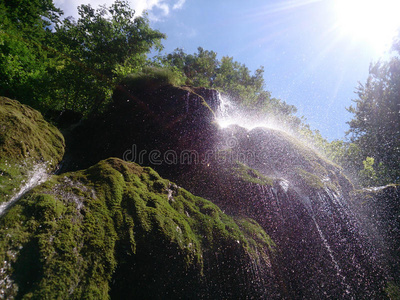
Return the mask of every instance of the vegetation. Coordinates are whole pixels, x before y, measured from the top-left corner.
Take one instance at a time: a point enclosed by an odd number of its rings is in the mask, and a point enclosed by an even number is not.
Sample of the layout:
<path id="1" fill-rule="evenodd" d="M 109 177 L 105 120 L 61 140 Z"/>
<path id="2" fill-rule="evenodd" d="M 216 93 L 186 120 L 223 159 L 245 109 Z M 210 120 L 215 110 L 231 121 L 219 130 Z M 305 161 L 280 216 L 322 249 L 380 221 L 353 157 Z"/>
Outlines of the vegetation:
<path id="1" fill-rule="evenodd" d="M 225 170 L 229 173 L 234 174 L 234 177 L 245 182 L 252 183 L 260 185 L 267 185 L 272 186 L 273 184 L 273 179 L 265 176 L 261 174 L 257 171 L 238 161 L 236 161 L 230 169 L 231 170 Z"/>
<path id="2" fill-rule="evenodd" d="M 199 87 L 203 87 L 215 89 L 228 94 L 242 109 L 250 112 L 254 115 L 264 116 L 265 117 L 269 114 L 281 119 L 286 122 L 288 126 L 297 127 L 301 124 L 301 120 L 294 115 L 298 111 L 293 105 L 289 105 L 283 101 L 272 97 L 270 93 L 265 90 L 265 84 L 263 76 L 265 68 L 261 67 L 255 71 L 253 75 L 245 65 L 233 60 L 232 57 L 225 56 L 218 60 L 216 52 L 205 50 L 199 46 L 197 53 L 191 54 L 187 54 L 181 49 L 177 49 L 172 53 L 158 58 L 160 62 L 164 67 L 177 69 L 183 74 L 187 84 Z"/>
<path id="3" fill-rule="evenodd" d="M 349 122 L 352 142 L 359 147 L 361 154 L 364 158 L 369 157 L 373 158 L 373 165 L 377 183 L 381 184 L 394 183 L 400 182 L 400 170 L 399 166 L 400 156 L 400 65 L 400 58 L 396 55 L 400 55 L 400 39 L 392 46 L 396 54 L 386 61 L 380 61 L 370 66 L 369 76 L 365 85 L 360 84 L 358 88 L 358 99 L 354 100 L 356 106 L 351 106 L 348 110 L 354 114 L 353 119 Z"/>
<path id="4" fill-rule="evenodd" d="M 0 95 L 13 98 L 38 107 L 48 91 L 45 87 L 51 84 L 47 77 L 49 71 L 55 64 L 55 60 L 49 47 L 49 38 L 52 34 L 48 27 L 54 22 L 57 22 L 61 12 L 55 8 L 52 2 L 47 0 L 25 1 L 2 1 L 0 3 L 0 59 Z"/>
<path id="5" fill-rule="evenodd" d="M 273 97 L 265 89 L 262 67 L 256 70 L 253 76 L 245 65 L 235 61 L 230 57 L 224 57 L 218 61 L 216 52 L 199 49 L 197 54 L 189 55 L 179 49 L 170 54 L 151 61 L 145 56 L 152 49 L 158 50 L 163 49 L 160 42 L 166 35 L 150 28 L 146 17 L 136 17 L 126 1 L 118 0 L 109 7 L 92 8 L 89 4 L 78 7 L 79 19 L 66 18 L 61 20 L 62 12 L 54 7 L 52 1 L 38 1 L 21 3 L 26 10 L 20 11 L 4 1 L 0 2 L 3 20 L 0 26 L 0 75 L 3 79 L 0 83 L 0 94 L 18 100 L 45 111 L 50 108 L 62 110 L 69 109 L 88 115 L 105 107 L 115 86 L 127 75 L 139 82 L 143 75 L 154 77 L 168 77 L 167 81 L 177 85 L 184 83 L 197 87 L 213 88 L 227 93 L 244 108 L 260 114 L 270 113 L 281 117 L 286 122 L 298 127 L 301 120 L 294 116 L 297 108 Z M 149 68 L 149 66 L 161 67 L 165 70 Z M 24 13 L 24 17 L 19 16 L 18 13 Z"/>
<path id="6" fill-rule="evenodd" d="M 389 282 L 387 287 L 386 290 L 387 293 L 391 300 L 392 299 L 400 299 L 400 287 L 397 285 L 391 282 Z"/>
<path id="7" fill-rule="evenodd" d="M 321 180 L 320 177 L 317 176 L 300 168 L 298 168 L 297 171 L 297 173 L 302 180 L 302 183 L 306 185 L 310 190 L 313 189 L 317 190 L 322 189 L 326 186 L 324 184 Z"/>
<path id="8" fill-rule="evenodd" d="M 130 74 L 120 80 L 119 84 L 129 87 L 129 89 L 139 92 L 152 89 L 160 86 L 167 85 L 179 86 L 183 84 L 184 80 L 182 74 L 178 72 L 174 72 L 173 70 L 167 68 L 149 67 L 144 67 L 142 71 Z"/>
<path id="9" fill-rule="evenodd" d="M 0 197 L 0 202 L 7 200 L 14 191 L 26 177 L 28 171 L 32 168 L 33 164 L 42 163 L 46 163 L 49 170 L 53 170 L 61 160 L 64 154 L 64 149 L 65 145 L 63 136 L 54 126 L 46 122 L 39 112 L 14 100 L 9 99 L 4 97 L 0 97 Z"/>
<path id="10" fill-rule="evenodd" d="M 49 108 L 62 109 L 70 109 L 87 114 L 104 106 L 109 99 L 116 82 L 128 73 L 141 70 L 146 61 L 146 55 L 152 48 L 161 49 L 160 40 L 166 36 L 150 28 L 146 17 L 134 17 L 134 12 L 126 1 L 117 1 L 110 6 L 94 9 L 89 5 L 82 5 L 78 8 L 79 20 L 68 18 L 60 20 L 61 11 L 55 8 L 51 1 L 38 0 L 19 3 L 25 9 L 19 10 L 7 1 L 0 1 L 1 14 L 0 33 L 0 94 L 29 104 L 44 111 Z"/>
<path id="11" fill-rule="evenodd" d="M 339 140 L 329 142 L 317 132 L 312 132 L 306 125 L 301 132 L 304 137 L 321 150 L 333 161 L 344 167 L 347 173 L 352 176 L 353 180 L 362 186 L 374 186 L 400 182 L 400 170 L 398 162 L 400 161 L 400 115 L 399 111 L 400 103 L 400 57 L 400 37 L 393 45 L 394 54 L 387 60 L 371 64 L 366 84 L 360 84 L 357 90 L 358 98 L 353 100 L 355 104 L 347 109 L 353 114 L 353 119 L 349 122 L 350 128 L 347 141 Z"/>
<path id="12" fill-rule="evenodd" d="M 352 196 L 352 200 L 356 203 L 358 208 L 363 214 L 364 218 L 362 218 L 363 226 L 373 239 L 377 246 L 385 252 L 385 260 L 388 267 L 390 276 L 387 281 L 385 290 L 390 299 L 400 299 L 400 230 L 400 220 L 398 216 L 400 215 L 400 185 L 391 184 L 384 187 L 376 188 L 368 188 L 355 191 Z M 378 232 L 380 237 L 379 239 L 375 240 Z"/>
<path id="13" fill-rule="evenodd" d="M 353 177 L 359 184 L 366 186 L 399 182 L 400 178 L 398 163 L 400 159 L 400 146 L 398 142 L 400 138 L 400 122 L 398 110 L 399 103 L 400 61 L 396 55 L 387 62 L 379 62 L 371 66 L 370 75 L 366 85 L 360 85 L 358 92 L 359 99 L 355 100 L 356 107 L 350 107 L 349 111 L 355 114 L 354 119 L 350 121 L 350 141 L 337 140 L 330 142 L 322 137 L 318 130 L 313 131 L 303 120 L 295 116 L 296 108 L 278 99 L 272 98 L 269 92 L 265 91 L 265 84 L 263 78 L 264 68 L 258 68 L 253 75 L 246 66 L 235 61 L 230 57 L 223 57 L 220 61 L 215 52 L 206 50 L 200 47 L 197 53 L 187 54 L 181 49 L 177 49 L 172 53 L 160 58 L 161 62 L 166 66 L 171 66 L 183 72 L 187 84 L 213 88 L 229 94 L 242 109 L 254 114 L 263 116 L 272 115 L 281 120 L 291 129 L 323 152 L 326 156 L 346 169 L 347 173 Z M 400 41 L 394 44 L 394 50 L 400 53 Z"/>
<path id="14" fill-rule="evenodd" d="M 197 53 L 189 54 L 178 48 L 172 53 L 149 60 L 146 55 L 152 50 L 162 50 L 161 40 L 166 36 L 159 31 L 151 29 L 146 16 L 136 16 L 126 0 L 118 0 L 108 7 L 92 8 L 89 4 L 78 7 L 79 15 L 77 21 L 70 17 L 62 19 L 62 11 L 55 7 L 51 0 L 43 0 L 10 2 L 1 0 L 0 7 L 0 95 L 16 99 L 39 109 L 44 113 L 51 109 L 63 110 L 67 109 L 87 115 L 100 111 L 106 106 L 116 85 L 127 81 L 140 89 L 147 86 L 167 84 L 180 85 L 184 83 L 190 86 L 212 88 L 228 94 L 243 109 L 257 116 L 273 115 L 318 148 L 323 150 L 330 159 L 344 167 L 348 173 L 365 185 L 399 182 L 400 136 L 398 107 L 399 103 L 400 61 L 398 55 L 371 65 L 369 77 L 366 84 L 358 86 L 358 98 L 349 109 L 355 116 L 350 122 L 349 141 L 326 141 L 318 131 L 314 131 L 301 119 L 297 117 L 295 107 L 271 96 L 265 87 L 263 66 L 253 73 L 244 65 L 225 55 L 219 59 L 216 52 L 199 47 Z M 399 38 L 392 47 L 396 54 L 400 54 Z"/>
<path id="15" fill-rule="evenodd" d="M 50 298 L 146 298 L 150 295 L 176 297 L 241 298 L 250 295 L 256 298 L 277 282 L 256 282 L 270 274 L 275 244 L 257 222 L 243 216 L 230 217 L 211 202 L 193 195 L 161 177 L 152 169 L 110 158 L 82 171 L 55 176 L 23 197 L 0 221 L 0 297 L 45 299 Z M 39 109 L 44 113 L 51 109 L 79 112 L 85 116 L 100 112 L 106 107 L 115 88 L 127 86 L 137 92 L 166 85 L 203 87 L 215 89 L 228 94 L 245 111 L 258 116 L 272 115 L 320 148 L 334 161 L 359 178 L 362 185 L 375 185 L 399 182 L 400 140 L 399 129 L 400 59 L 394 55 L 389 61 L 372 64 L 368 83 L 359 87 L 355 106 L 348 109 L 355 115 L 350 124 L 350 141 L 327 141 L 295 115 L 295 107 L 271 96 L 265 87 L 263 66 L 253 73 L 244 65 L 227 56 L 218 59 L 215 52 L 198 48 L 198 53 L 186 54 L 180 49 L 152 60 L 146 58 L 150 51 L 162 49 L 161 41 L 166 35 L 150 28 L 147 18 L 135 16 L 127 1 L 118 0 L 108 7 L 93 8 L 89 5 L 80 5 L 78 20 L 68 18 L 61 20 L 62 12 L 49 0 L 0 1 L 0 95 L 14 98 Z M 0 202 L 5 201 L 25 177 L 31 163 L 46 162 L 53 166 L 60 161 L 64 153 L 64 139 L 56 128 L 45 121 L 40 113 L 13 100 L 0 96 Z M 338 168 L 285 134 L 272 131 L 259 134 L 261 139 L 252 145 L 255 154 L 261 147 L 268 156 L 263 162 L 271 176 L 281 173 L 297 184 L 310 190 L 351 185 Z M 237 215 L 253 210 L 259 212 L 249 186 L 267 187 L 273 192 L 274 180 L 236 160 L 224 167 L 212 163 L 195 170 L 192 177 L 184 173 L 177 175 L 212 194 L 215 188 L 227 206 L 235 206 Z M 196 130 L 199 136 L 201 124 L 195 122 L 203 116 L 186 116 L 189 125 L 180 142 Z M 133 137 L 148 135 L 141 125 L 154 117 L 141 118 L 140 111 L 128 132 L 143 131 Z M 155 136 L 148 139 L 160 146 L 162 139 L 173 140 L 175 133 L 168 127 L 157 131 L 169 133 L 161 137 Z M 388 294 L 398 295 L 400 284 L 396 281 L 388 285 Z M 181 95 L 195 94 L 196 88 L 181 87 Z M 109 124 L 105 115 L 91 120 L 101 120 L 105 129 Z M 160 104 L 158 115 L 171 119 Z M 400 40 L 394 44 L 395 53 L 400 54 Z M 108 143 L 103 146 L 107 151 L 115 145 Z M 146 128 L 158 129 L 159 122 Z M 285 223 L 289 232 L 294 223 Z M 320 177 L 331 180 L 330 187 Z M 99 145 L 93 143 L 89 152 Z M 398 202 L 388 197 L 390 204 Z M 201 103 L 206 104 L 203 97 L 199 96 Z M 272 223 L 262 226 L 273 228 Z M 260 289 L 251 293 L 247 289 Z"/>
<path id="16" fill-rule="evenodd" d="M 66 294 L 73 298 L 85 298 L 108 299 L 110 294 L 114 296 L 126 296 L 161 297 L 167 290 L 174 295 L 194 295 L 202 289 L 202 295 L 217 293 L 212 286 L 224 290 L 233 282 L 247 282 L 251 276 L 246 269 L 251 259 L 263 264 L 271 262 L 269 254 L 274 248 L 273 242 L 256 222 L 242 218 L 237 221 L 226 215 L 211 202 L 195 196 L 164 179 L 151 169 L 117 159 L 108 159 L 86 170 L 54 177 L 27 195 L 0 220 L 0 265 L 8 280 L 0 282 L 0 288 L 6 291 L 6 297 L 49 299 L 64 298 Z M 230 272 L 219 278 L 226 268 L 244 269 L 243 273 Z M 206 292 L 202 276 L 213 282 Z M 215 255 L 219 256 L 219 260 L 215 261 Z"/>
<path id="17" fill-rule="evenodd" d="M 3 158 L 8 157 L 21 160 L 29 157 L 36 160 L 53 161 L 56 163 L 61 160 L 64 153 L 64 138 L 57 128 L 45 121 L 40 113 L 28 106 L 20 104 L 19 102 L 4 97 L 0 97 L 0 126 L 2 130 L 0 134 L 2 142 L 0 145 L 0 156 Z"/>

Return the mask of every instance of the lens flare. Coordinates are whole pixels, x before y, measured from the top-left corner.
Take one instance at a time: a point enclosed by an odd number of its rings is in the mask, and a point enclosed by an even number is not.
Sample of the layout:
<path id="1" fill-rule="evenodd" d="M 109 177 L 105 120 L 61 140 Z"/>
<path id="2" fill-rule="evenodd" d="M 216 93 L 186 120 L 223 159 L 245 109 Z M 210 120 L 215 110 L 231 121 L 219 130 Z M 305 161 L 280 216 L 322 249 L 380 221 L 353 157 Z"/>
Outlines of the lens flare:
<path id="1" fill-rule="evenodd" d="M 367 41 L 376 51 L 381 52 L 388 49 L 400 25 L 400 18 L 398 18 L 398 13 L 400 10 L 400 0 L 335 0 L 335 10 L 336 10 L 338 26 L 343 34 L 352 36 L 354 39 Z"/>

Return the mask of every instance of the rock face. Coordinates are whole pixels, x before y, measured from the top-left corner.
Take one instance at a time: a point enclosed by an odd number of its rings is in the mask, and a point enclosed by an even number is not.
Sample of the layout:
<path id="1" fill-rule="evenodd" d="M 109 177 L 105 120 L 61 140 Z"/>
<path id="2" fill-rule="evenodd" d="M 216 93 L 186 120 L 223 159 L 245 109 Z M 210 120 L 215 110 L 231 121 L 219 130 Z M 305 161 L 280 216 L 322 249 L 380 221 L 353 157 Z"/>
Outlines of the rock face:
<path id="1" fill-rule="evenodd" d="M 214 110 L 218 107 L 217 91 L 200 88 L 183 87 L 179 88 L 167 85 L 133 95 L 128 87 L 124 86 L 118 88 L 114 95 L 114 103 L 105 114 L 87 121 L 83 126 L 79 126 L 73 131 L 66 163 L 64 170 L 74 170 L 88 167 L 101 160 L 110 157 L 117 157 L 144 165 L 161 165 L 157 162 L 170 150 L 179 156 L 183 150 L 199 149 L 203 152 L 213 147 L 214 142 L 212 138 L 219 129 L 214 122 L 215 117 Z M 169 166 L 176 166 L 175 162 Z"/>
<path id="2" fill-rule="evenodd" d="M 14 100 L 9 99 L 4 97 L 0 97 L 0 199 L 0 203 L 10 199 L 20 185 L 22 181 L 27 180 L 27 174 L 38 163 L 45 164 L 48 171 L 54 170 L 63 157 L 65 145 L 63 136 L 57 128 L 46 122 L 39 112 Z"/>
<path id="3" fill-rule="evenodd" d="M 16 204 L 0 222 L 0 267 L 2 279 L 0 286 L 1 295 L 6 298 L 15 297 L 52 298 L 63 298 L 126 299 L 136 298 L 169 299 L 183 298 L 198 299 L 245 297 L 250 294 L 256 298 L 280 298 L 274 282 L 271 265 L 274 254 L 274 244 L 262 228 L 249 218 L 230 218 L 211 202 L 195 196 L 161 177 L 151 169 L 116 159 L 109 159 L 100 162 L 86 170 L 53 177 L 44 184 L 36 188 Z"/>
<path id="4" fill-rule="evenodd" d="M 400 296 L 400 187 L 397 185 L 389 185 L 387 186 L 369 188 L 355 191 L 352 195 L 353 203 L 353 207 L 360 212 L 364 226 L 375 243 L 379 245 L 379 252 L 382 263 L 388 267 L 387 275 L 389 282 L 388 290 L 392 299 L 398 299 Z"/>
<path id="5" fill-rule="evenodd" d="M 127 86 L 122 86 L 114 96 L 114 105 L 104 118 L 92 120 L 76 130 L 77 145 L 87 145 L 86 140 L 99 148 L 77 147 L 71 151 L 74 162 L 79 157 L 91 157 L 92 163 L 112 155 L 154 167 L 163 177 L 171 179 L 197 195 L 210 199 L 230 215 L 250 217 L 257 221 L 276 243 L 279 250 L 279 262 L 272 267 L 283 296 L 290 298 L 317 298 L 321 295 L 333 298 L 350 299 L 355 297 L 372 298 L 384 298 L 384 272 L 376 258 L 377 252 L 349 204 L 352 184 L 342 173 L 341 169 L 328 161 L 293 137 L 283 132 L 266 128 L 246 129 L 235 126 L 222 130 L 215 122 L 214 113 L 219 105 L 217 93 L 205 90 L 195 91 L 188 88 L 177 88 L 165 86 L 152 90 L 142 90 L 137 94 Z"/>
<path id="6" fill-rule="evenodd" d="M 280 131 L 263 128 L 257 128 L 249 131 L 238 127 L 232 127 L 221 132 L 220 145 L 218 155 L 200 167 L 192 168 L 190 173 L 180 175 L 178 182 L 195 193 L 213 201 L 229 214 L 249 216 L 257 221 L 275 241 L 281 254 L 278 269 L 289 298 L 317 299 L 322 294 L 329 298 L 350 299 L 356 297 L 376 299 L 384 298 L 384 270 L 376 259 L 377 250 L 368 237 L 351 205 L 350 193 L 353 188 L 350 182 L 342 173 L 340 168 L 327 161 L 311 149 L 303 145 L 296 139 Z"/>
<path id="7" fill-rule="evenodd" d="M 222 130 L 215 121 L 215 113 L 220 105 L 217 91 L 164 85 L 136 90 L 124 83 L 115 91 L 113 104 L 104 115 L 91 118 L 72 130 L 67 143 L 62 175 L 55 176 L 23 197 L 0 221 L 0 292 L 7 297 L 61 298 L 66 295 L 72 298 L 179 298 L 330 299 L 385 299 L 388 274 L 396 274 L 386 268 L 393 260 L 385 260 L 386 255 L 369 235 L 374 232 L 360 219 L 360 213 L 353 208 L 368 195 L 361 193 L 355 198 L 354 188 L 338 166 L 331 163 L 293 137 L 281 131 L 265 128 L 249 130 L 235 125 Z M 396 222 L 387 236 L 399 228 Z M 386 200 L 392 197 L 391 193 L 383 196 Z"/>

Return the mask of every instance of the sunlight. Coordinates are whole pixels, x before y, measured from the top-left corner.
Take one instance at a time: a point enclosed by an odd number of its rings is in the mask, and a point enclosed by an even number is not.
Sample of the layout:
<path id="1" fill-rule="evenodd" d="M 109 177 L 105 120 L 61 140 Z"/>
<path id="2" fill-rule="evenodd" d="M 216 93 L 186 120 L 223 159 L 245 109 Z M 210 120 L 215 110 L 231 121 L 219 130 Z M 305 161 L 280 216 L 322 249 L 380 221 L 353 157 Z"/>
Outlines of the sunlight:
<path id="1" fill-rule="evenodd" d="M 233 125 L 237 125 L 246 129 L 251 130 L 255 128 L 261 127 L 284 131 L 289 133 L 290 129 L 286 128 L 285 124 L 276 121 L 273 116 L 269 116 L 267 120 L 265 115 L 257 117 L 253 115 L 254 116 L 249 116 L 249 114 L 244 112 L 231 101 L 227 95 L 223 95 L 218 92 L 219 106 L 216 112 L 216 118 L 215 120 L 221 128 L 227 128 Z"/>
<path id="2" fill-rule="evenodd" d="M 376 52 L 382 53 L 386 50 L 388 50 L 393 39 L 400 24 L 400 19 L 397 14 L 400 10 L 400 0 L 337 0 L 335 7 L 338 19 L 338 25 L 344 34 L 352 36 L 354 39 L 367 41 Z"/>

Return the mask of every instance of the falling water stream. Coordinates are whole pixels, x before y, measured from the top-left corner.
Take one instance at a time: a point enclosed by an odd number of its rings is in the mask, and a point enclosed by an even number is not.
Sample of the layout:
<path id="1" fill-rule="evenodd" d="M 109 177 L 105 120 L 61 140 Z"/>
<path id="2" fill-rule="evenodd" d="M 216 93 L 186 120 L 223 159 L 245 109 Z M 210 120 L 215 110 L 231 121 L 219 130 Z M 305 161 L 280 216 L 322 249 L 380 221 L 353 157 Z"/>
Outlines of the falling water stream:
<path id="1" fill-rule="evenodd" d="M 9 208 L 22 198 L 23 195 L 36 186 L 46 181 L 48 176 L 46 164 L 37 164 L 28 172 L 26 181 L 22 183 L 22 184 L 18 192 L 14 194 L 10 200 L 6 202 L 0 204 L 0 217 L 4 215 Z"/>
<path id="2" fill-rule="evenodd" d="M 274 176 L 277 180 L 277 185 L 273 187 L 260 187 L 257 198 L 260 203 L 254 203 L 266 214 L 271 214 L 274 223 L 283 225 L 295 214 L 302 215 L 298 208 L 303 207 L 311 220 L 311 224 L 305 225 L 295 224 L 295 226 L 311 226 L 316 234 L 312 237 L 292 237 L 293 241 L 289 241 L 287 237 L 281 236 L 286 234 L 282 229 L 276 238 L 282 239 L 281 246 L 286 247 L 286 240 L 291 245 L 306 239 L 309 244 L 316 243 L 325 249 L 326 257 L 330 262 L 318 264 L 322 268 L 332 271 L 332 282 L 336 282 L 336 286 L 331 284 L 331 288 L 342 290 L 341 298 L 354 299 L 363 287 L 371 290 L 374 294 L 373 286 L 369 286 L 369 280 L 364 268 L 368 269 L 370 264 L 368 254 L 368 246 L 365 242 L 364 234 L 357 217 L 338 188 L 338 190 L 330 188 L 329 178 L 319 178 L 324 186 L 322 190 L 314 192 L 302 189 L 289 173 L 287 179 L 279 178 L 286 173 L 281 173 L 272 166 L 268 165 L 269 173 L 273 169 Z M 259 127 L 288 131 L 277 126 L 277 122 L 264 119 L 258 119 L 242 113 L 226 96 L 218 94 L 219 102 L 216 120 L 222 129 L 234 125 L 240 126 L 248 130 L 247 138 L 254 138 L 253 129 Z M 262 161 L 249 166 L 262 173 L 264 169 L 263 162 Z M 270 141 L 253 140 L 253 147 L 263 148 L 263 143 Z M 308 267 L 294 264 L 292 269 L 301 272 L 298 268 L 305 268 L 314 266 L 311 261 Z M 283 156 L 286 150 L 279 145 L 274 151 L 282 151 Z M 289 254 L 288 262 L 295 257 Z M 364 281 L 364 285 L 356 280 Z M 240 146 L 247 149 L 245 144 Z M 303 278 L 301 282 L 308 282 Z M 257 213 L 253 216 L 257 219 Z M 302 203 L 296 207 L 297 203 Z M 353 270 L 348 270 L 349 266 Z M 320 272 L 325 271 L 321 268 Z"/>
<path id="3" fill-rule="evenodd" d="M 264 115 L 257 116 L 255 115 L 250 116 L 242 111 L 237 105 L 230 100 L 227 96 L 220 93 L 217 93 L 218 100 L 219 104 L 218 108 L 216 112 L 216 120 L 221 128 L 225 128 L 231 125 L 237 125 L 241 127 L 245 128 L 249 130 L 259 127 L 263 127 L 285 131 L 289 130 L 284 128 L 283 129 L 282 124 L 277 124 L 279 123 L 270 116 L 267 120 Z"/>

